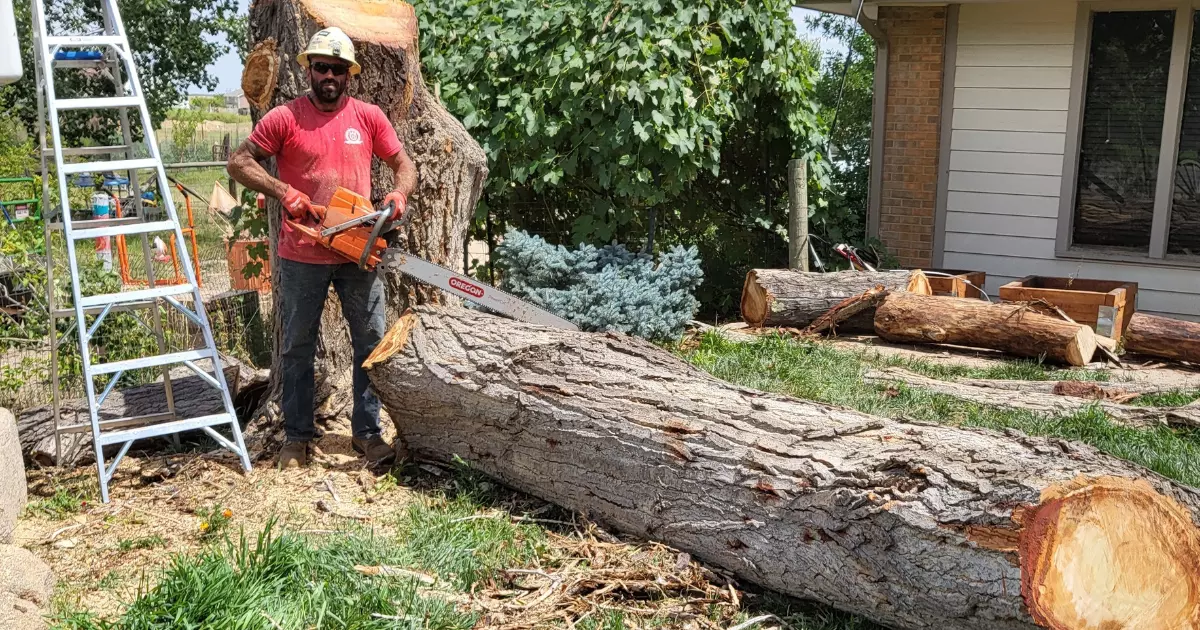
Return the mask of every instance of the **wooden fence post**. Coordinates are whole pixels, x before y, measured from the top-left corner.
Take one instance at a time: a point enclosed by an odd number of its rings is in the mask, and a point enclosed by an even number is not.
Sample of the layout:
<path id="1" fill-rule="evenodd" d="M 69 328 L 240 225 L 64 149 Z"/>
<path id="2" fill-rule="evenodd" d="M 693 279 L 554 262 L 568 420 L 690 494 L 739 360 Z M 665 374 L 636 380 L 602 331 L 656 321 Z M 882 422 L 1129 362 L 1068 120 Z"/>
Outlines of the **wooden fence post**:
<path id="1" fill-rule="evenodd" d="M 809 271 L 808 238 L 807 168 L 803 159 L 793 159 L 788 162 L 789 196 L 789 268 Z"/>

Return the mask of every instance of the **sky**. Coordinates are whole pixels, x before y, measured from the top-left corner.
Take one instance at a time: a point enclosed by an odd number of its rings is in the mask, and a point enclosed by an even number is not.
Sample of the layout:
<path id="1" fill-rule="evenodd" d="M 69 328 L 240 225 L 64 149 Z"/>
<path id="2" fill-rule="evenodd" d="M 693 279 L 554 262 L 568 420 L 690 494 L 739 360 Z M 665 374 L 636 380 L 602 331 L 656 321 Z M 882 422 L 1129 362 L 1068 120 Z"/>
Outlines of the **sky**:
<path id="1" fill-rule="evenodd" d="M 232 51 L 219 58 L 208 68 L 210 73 L 219 81 L 215 93 L 222 93 L 238 89 L 241 81 L 242 66 L 236 54 Z M 799 33 L 803 36 L 813 37 L 821 40 L 821 46 L 824 51 L 832 51 L 845 52 L 844 46 L 837 42 L 823 38 L 809 31 L 804 18 L 815 13 L 809 9 L 793 8 L 791 12 L 791 17 L 796 24 Z M 243 14 L 247 12 L 249 0 L 238 0 L 239 10 Z M 196 93 L 203 91 L 194 86 L 188 91 Z M 225 40 L 223 35 L 219 39 L 223 44 Z"/>

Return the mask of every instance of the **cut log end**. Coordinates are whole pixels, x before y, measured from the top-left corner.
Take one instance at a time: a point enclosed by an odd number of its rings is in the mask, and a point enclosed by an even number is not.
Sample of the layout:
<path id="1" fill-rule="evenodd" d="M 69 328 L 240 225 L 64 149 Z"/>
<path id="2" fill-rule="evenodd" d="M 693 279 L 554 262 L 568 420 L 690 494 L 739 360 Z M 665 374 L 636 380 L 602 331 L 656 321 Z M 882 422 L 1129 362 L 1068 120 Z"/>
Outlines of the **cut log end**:
<path id="1" fill-rule="evenodd" d="M 1095 334 L 1091 328 L 1086 326 L 1080 326 L 1073 340 L 1068 346 L 1066 350 L 1066 357 L 1069 363 L 1073 366 L 1083 366 L 1090 362 L 1096 351 L 1098 343 Z"/>
<path id="2" fill-rule="evenodd" d="M 1035 621 L 1053 629 L 1168 628 L 1200 628 L 1200 537 L 1187 509 L 1156 491 L 1146 481 L 1105 477 L 1079 480 L 1043 490 L 1041 503 L 1023 516 L 1019 546 L 1022 575 L 1022 593 Z"/>
<path id="3" fill-rule="evenodd" d="M 756 271 L 751 270 L 747 275 L 743 288 L 740 307 L 743 320 L 750 326 L 761 327 L 765 320 L 769 310 L 772 295 L 759 283 Z"/>
<path id="4" fill-rule="evenodd" d="M 310 13 L 318 24 L 337 25 L 352 39 L 358 42 L 370 42 L 411 52 L 416 50 L 417 36 L 417 20 L 413 6 L 400 0 L 322 0 L 318 2 L 311 0 L 304 0 L 300 3 Z"/>
<path id="5" fill-rule="evenodd" d="M 922 270 L 912 270 L 906 290 L 906 292 L 922 295 L 934 295 L 928 278 Z"/>
<path id="6" fill-rule="evenodd" d="M 404 349 L 407 344 L 411 332 L 416 322 L 417 317 L 412 311 L 408 309 L 384 335 L 374 350 L 363 363 L 363 369 L 369 369 L 379 363 L 383 362 Z"/>

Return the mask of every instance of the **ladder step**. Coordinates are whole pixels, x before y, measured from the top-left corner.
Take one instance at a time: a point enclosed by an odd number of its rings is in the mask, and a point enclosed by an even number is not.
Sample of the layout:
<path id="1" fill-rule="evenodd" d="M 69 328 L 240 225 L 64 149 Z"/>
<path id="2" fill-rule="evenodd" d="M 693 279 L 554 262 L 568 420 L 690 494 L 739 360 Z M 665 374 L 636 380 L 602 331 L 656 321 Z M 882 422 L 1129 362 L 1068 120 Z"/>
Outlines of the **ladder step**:
<path id="1" fill-rule="evenodd" d="M 169 231 L 173 231 L 176 224 L 172 221 L 138 221 L 138 222 L 83 229 L 72 229 L 71 237 L 76 240 L 80 240 L 110 236 L 133 235 Z"/>
<path id="2" fill-rule="evenodd" d="M 141 218 L 136 216 L 104 219 L 93 219 L 73 220 L 71 223 L 74 231 L 96 227 L 104 227 L 120 225 L 130 225 L 143 222 Z M 65 225 L 61 222 L 51 222 L 48 227 L 53 231 L 61 231 Z"/>
<path id="3" fill-rule="evenodd" d="M 158 160 L 150 158 L 135 159 L 95 162 L 91 162 L 64 164 L 61 169 L 63 174 L 96 173 L 111 171 L 125 171 L 135 169 L 145 169 L 156 168 L 161 164 Z"/>
<path id="4" fill-rule="evenodd" d="M 99 422 L 101 430 L 113 429 L 146 424 L 175 418 L 174 413 L 157 413 L 140 416 L 132 416 L 103 420 Z M 89 433 L 92 428 L 91 422 L 79 422 L 81 423 L 60 426 L 57 430 L 58 434 Z"/>
<path id="5" fill-rule="evenodd" d="M 79 36 L 49 36 L 44 38 L 44 43 L 47 46 L 72 47 L 85 47 L 126 45 L 126 38 L 123 36 L 109 35 L 81 35 Z"/>
<path id="6" fill-rule="evenodd" d="M 94 295 L 81 298 L 80 304 L 85 310 L 97 306 L 105 306 L 109 304 L 124 304 L 155 299 L 163 297 L 190 294 L 194 288 L 191 284 L 186 283 L 177 285 L 162 286 L 145 289 L 115 293 Z"/>
<path id="7" fill-rule="evenodd" d="M 135 440 L 177 433 L 185 431 L 228 424 L 237 420 L 227 413 L 217 414 L 156 424 L 142 427 L 104 433 L 99 436 L 99 442 L 101 446 L 123 443 Z"/>
<path id="8" fill-rule="evenodd" d="M 89 155 L 108 155 L 128 152 L 132 147 L 129 145 L 121 145 L 119 146 L 102 146 L 86 147 L 64 148 L 61 153 L 65 157 Z M 43 150 L 43 154 L 47 157 L 54 157 L 55 153 L 53 149 L 48 148 Z"/>
<path id="9" fill-rule="evenodd" d="M 193 350 L 187 351 L 98 364 L 93 364 L 87 371 L 94 375 L 169 365 L 183 362 L 210 359 L 214 354 L 209 350 Z"/>
<path id="10" fill-rule="evenodd" d="M 127 302 L 113 307 L 109 312 L 126 312 L 148 307 L 157 304 L 152 300 L 142 300 L 144 301 Z M 75 317 L 75 309 L 67 308 L 54 309 L 53 313 L 55 318 L 71 318 Z M 108 305 L 96 305 L 84 308 L 85 314 L 94 315 L 102 311 Z"/>
<path id="11" fill-rule="evenodd" d="M 53 66 L 57 69 L 106 69 L 111 65 L 112 61 L 101 59 L 54 59 Z"/>
<path id="12" fill-rule="evenodd" d="M 142 99 L 136 96 L 123 96 L 119 97 L 103 97 L 60 99 L 53 101 L 55 110 L 94 109 L 133 107 L 141 105 Z"/>

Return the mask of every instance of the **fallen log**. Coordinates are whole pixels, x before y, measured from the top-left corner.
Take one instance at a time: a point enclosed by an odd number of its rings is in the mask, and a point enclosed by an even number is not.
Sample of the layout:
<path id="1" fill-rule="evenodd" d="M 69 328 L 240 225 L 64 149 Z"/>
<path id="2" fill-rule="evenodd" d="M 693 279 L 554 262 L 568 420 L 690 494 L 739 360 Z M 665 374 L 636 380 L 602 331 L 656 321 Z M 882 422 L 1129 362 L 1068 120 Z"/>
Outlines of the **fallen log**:
<path id="1" fill-rule="evenodd" d="M 715 379 L 650 343 L 616 334 L 571 333 L 458 309 L 420 307 L 400 319 L 367 362 L 371 382 L 417 458 L 447 462 L 457 457 L 510 486 L 580 512 L 624 533 L 666 543 L 769 589 L 829 604 L 897 628 L 975 629 L 1191 627 L 1200 601 L 1200 574 L 1193 569 L 1200 550 L 1200 493 L 1082 444 L 981 430 L 902 422 L 747 389 Z"/>
<path id="2" fill-rule="evenodd" d="M 1156 357 L 1189 362 L 1200 362 L 1200 323 L 1140 313 L 1135 313 L 1131 319 L 1124 338 L 1125 351 Z"/>
<path id="3" fill-rule="evenodd" d="M 888 342 L 950 344 L 999 350 L 1022 357 L 1044 357 L 1051 360 L 1076 366 L 1090 363 L 1097 346 L 1094 333 L 1089 327 L 1034 312 L 1022 304 L 990 304 L 986 302 L 948 297 L 896 293 L 886 297 L 875 313 L 874 326 L 877 334 Z"/>
<path id="4" fill-rule="evenodd" d="M 28 463 L 43 466 L 76 466 L 94 462 L 90 430 L 61 435 L 61 460 L 56 446 L 53 407 L 48 405 L 22 411 L 17 420 L 18 433 L 23 455 Z M 164 387 L 161 381 L 144 385 L 114 389 L 101 405 L 100 418 L 105 420 L 166 413 L 168 409 Z M 172 374 L 172 396 L 177 417 L 197 417 L 222 412 L 224 408 L 220 392 L 197 375 Z M 223 357 L 225 377 L 236 407 L 241 412 L 257 406 L 257 400 L 248 400 L 245 396 L 260 394 L 265 390 L 268 378 L 266 370 L 256 371 L 233 359 Z M 90 420 L 87 403 L 81 398 L 60 401 L 60 425 L 88 424 Z"/>
<path id="5" fill-rule="evenodd" d="M 747 274 L 741 299 L 741 316 L 751 326 L 805 328 L 849 298 L 856 298 L 881 285 L 888 292 L 906 291 L 931 296 L 928 280 L 921 271 L 899 271 L 867 272 L 845 271 L 829 273 L 813 273 L 782 269 L 754 269 Z M 848 332 L 871 332 L 874 304 L 867 303 L 867 307 L 847 320 L 839 323 L 836 329 Z"/>
<path id="6" fill-rule="evenodd" d="M 958 382 L 933 379 L 898 368 L 869 369 L 864 375 L 864 381 L 871 384 L 885 384 L 898 383 L 990 406 L 1029 411 L 1050 416 L 1071 414 L 1096 405 L 1116 423 L 1137 427 L 1170 425 L 1200 427 L 1200 407 L 1141 407 L 1093 397 L 1080 397 L 1055 393 L 1062 390 L 1059 383 L 1045 382 L 1046 391 L 1023 390 L 1020 396 L 1014 396 L 1012 391 L 978 384 L 974 381 Z"/>

